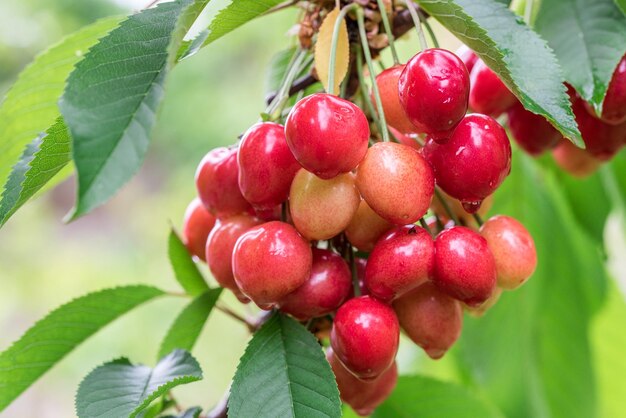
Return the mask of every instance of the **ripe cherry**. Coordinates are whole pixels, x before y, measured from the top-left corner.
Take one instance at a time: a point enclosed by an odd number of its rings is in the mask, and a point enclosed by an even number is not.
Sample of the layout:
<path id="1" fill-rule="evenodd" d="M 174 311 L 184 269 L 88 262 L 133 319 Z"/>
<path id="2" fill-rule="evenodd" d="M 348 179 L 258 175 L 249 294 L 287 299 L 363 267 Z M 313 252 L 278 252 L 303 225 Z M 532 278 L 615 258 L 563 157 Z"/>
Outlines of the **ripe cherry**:
<path id="1" fill-rule="evenodd" d="M 422 228 L 414 226 L 396 228 L 389 239 L 381 239 L 375 246 L 368 259 L 365 274 L 365 283 L 371 295 L 383 301 L 388 302 L 423 284 L 432 276 L 434 265 L 434 243 L 429 233 Z"/>
<path id="2" fill-rule="evenodd" d="M 365 200 L 361 200 L 359 206 L 350 223 L 345 229 L 345 233 L 348 240 L 353 246 L 362 251 L 368 252 L 372 250 L 377 240 L 386 232 L 392 228 L 392 224 L 381 217 L 369 206 Z"/>
<path id="3" fill-rule="evenodd" d="M 355 184 L 354 174 L 349 173 L 341 174 L 331 179 L 322 179 L 302 168 L 296 175 L 291 186 L 289 199 L 291 216 L 296 229 L 306 238 L 310 240 L 322 240 L 329 239 L 337 235 L 347 227 L 358 208 L 361 199 Z"/>
<path id="4" fill-rule="evenodd" d="M 370 296 L 362 296 L 348 300 L 338 309 L 335 317 L 330 339 L 331 345 L 340 362 L 355 376 L 362 379 L 373 379 L 379 376 L 393 364 L 399 343 L 399 324 L 395 313 L 391 307 Z"/>
<path id="5" fill-rule="evenodd" d="M 206 210 L 198 198 L 190 202 L 185 212 L 182 231 L 183 241 L 191 254 L 196 256 L 206 261 L 204 249 L 209 235 L 215 224 L 216 220 L 214 216 Z"/>
<path id="6" fill-rule="evenodd" d="M 433 281 L 440 289 L 449 295 L 471 306 L 478 306 L 490 297 L 495 288 L 497 275 L 494 257 L 490 250 L 486 240 L 476 232 L 468 228 L 460 226 L 455 226 L 440 233 L 435 240 L 435 268 Z"/>
<path id="7" fill-rule="evenodd" d="M 471 72 L 476 63 L 479 59 L 475 52 L 465 45 L 463 45 L 457 49 L 455 53 L 458 57 L 462 60 L 466 67 L 469 74 L 471 74 Z"/>
<path id="8" fill-rule="evenodd" d="M 236 242 L 240 236 L 252 227 L 261 223 L 258 219 L 245 214 L 243 215 L 237 215 L 219 220 L 209 236 L 206 245 L 206 257 L 207 263 L 212 274 L 220 286 L 231 290 L 240 299 L 245 299 L 234 279 L 232 263 L 233 250 Z"/>
<path id="9" fill-rule="evenodd" d="M 398 88 L 398 80 L 405 67 L 404 65 L 397 65 L 385 70 L 376 76 L 376 82 L 379 90 L 383 108 L 386 121 L 389 126 L 394 128 L 404 134 L 415 132 L 415 127 L 408 118 L 400 102 Z M 373 94 L 370 98 L 376 110 L 376 104 Z"/>
<path id="10" fill-rule="evenodd" d="M 257 209 L 271 209 L 287 199 L 291 182 L 296 173 L 300 168 L 300 164 L 296 161 L 287 144 L 283 126 L 275 123 L 266 122 L 255 124 L 245 133 L 239 146 L 238 155 L 239 172 L 238 183 L 243 196 Z"/>
<path id="11" fill-rule="evenodd" d="M 471 88 L 469 98 L 469 106 L 473 111 L 491 116 L 495 118 L 505 111 L 515 103 L 517 99 L 515 97 L 501 80 L 496 73 L 491 70 L 482 60 L 476 62 L 470 76 L 470 80 Z"/>
<path id="12" fill-rule="evenodd" d="M 616 69 L 613 75 L 607 90 L 603 105 L 602 113 L 601 117 L 604 122 L 615 125 L 623 123 L 626 123 L 626 54 L 621 60 Z"/>
<path id="13" fill-rule="evenodd" d="M 399 79 L 398 85 L 400 102 L 404 109 L 407 116 L 419 133 L 426 133 L 438 140 L 445 141 L 451 131 L 466 113 L 468 104 L 469 90 L 469 74 L 463 62 L 453 53 L 443 49 L 434 48 L 422 51 L 409 60 Z"/>
<path id="14" fill-rule="evenodd" d="M 523 225 L 515 219 L 508 216 L 499 215 L 490 218 L 480 228 L 481 235 L 486 239 L 495 261 L 498 278 L 498 286 L 510 290 L 521 286 L 533 273 L 537 264 L 537 256 L 533 238 Z"/>
<path id="15" fill-rule="evenodd" d="M 430 358 L 437 359 L 441 358 L 445 353 L 457 340 L 461 333 L 463 317 L 461 303 L 440 290 L 432 282 L 427 282 L 396 300 L 393 305 L 402 328 L 412 341 L 423 349 Z"/>
<path id="16" fill-rule="evenodd" d="M 521 148 L 530 154 L 536 156 L 547 150 L 555 147 L 562 136 L 543 116 L 537 115 L 525 109 L 518 100 L 514 105 L 507 110 L 508 122 L 509 129 L 513 137 Z"/>
<path id="17" fill-rule="evenodd" d="M 316 93 L 301 100 L 292 108 L 286 122 L 285 129 L 287 142 L 294 156 L 304 168 L 322 178 L 329 179 L 341 173 L 349 172 L 355 168 L 363 158 L 367 150 L 370 132 L 367 119 L 363 112 L 353 103 L 330 94 Z"/>
<path id="18" fill-rule="evenodd" d="M 250 203 L 243 196 L 238 185 L 239 168 L 237 160 L 237 148 L 215 148 L 204 156 L 198 167 L 196 173 L 196 185 L 199 197 L 202 202 L 207 209 L 218 217 L 222 217 L 251 211 Z"/>
<path id="19" fill-rule="evenodd" d="M 363 197 L 371 208 L 383 218 L 392 223 L 400 225 L 410 224 L 419 220 L 427 211 L 434 193 L 434 178 L 432 169 L 420 154 L 414 149 L 405 145 L 389 142 L 373 144 L 357 170 L 356 184 Z"/>
<path id="20" fill-rule="evenodd" d="M 245 232 L 237 241 L 234 247 L 232 261 L 234 277 L 237 285 L 245 295 L 263 309 L 269 309 L 306 282 L 310 275 L 312 263 L 312 253 L 308 242 L 301 237 L 291 225 L 277 221 L 273 221 L 252 228 Z"/>
<path id="21" fill-rule="evenodd" d="M 597 171 L 602 162 L 590 154 L 584 149 L 579 148 L 566 139 L 562 139 L 552 153 L 555 163 L 562 169 L 575 177 L 582 178 L 586 177 Z"/>
<path id="22" fill-rule="evenodd" d="M 339 307 L 349 296 L 352 290 L 352 281 L 350 269 L 345 261 L 338 255 L 328 250 L 312 248 L 313 257 L 311 275 L 304 284 L 288 295 L 280 303 L 281 311 L 290 314 L 300 320 L 304 320 L 329 314 Z"/>
<path id="23" fill-rule="evenodd" d="M 397 366 L 394 360 L 393 365 L 377 378 L 373 380 L 363 380 L 359 379 L 350 373 L 337 358 L 332 349 L 330 347 L 327 352 L 326 357 L 334 373 L 342 401 L 348 404 L 355 412 L 361 416 L 368 416 L 372 414 L 376 408 L 391 394 L 397 383 L 398 375 Z"/>
<path id="24" fill-rule="evenodd" d="M 424 155 L 433 168 L 438 186 L 451 196 L 461 201 L 465 209 L 471 213 L 479 209 L 481 201 L 494 192 L 510 172 L 511 164 L 511 147 L 505 131 L 494 119 L 488 116 L 479 114 L 470 114 L 463 119 L 454 131 L 449 141 L 444 144 L 438 144 L 432 140 L 428 141 L 423 150 Z"/>

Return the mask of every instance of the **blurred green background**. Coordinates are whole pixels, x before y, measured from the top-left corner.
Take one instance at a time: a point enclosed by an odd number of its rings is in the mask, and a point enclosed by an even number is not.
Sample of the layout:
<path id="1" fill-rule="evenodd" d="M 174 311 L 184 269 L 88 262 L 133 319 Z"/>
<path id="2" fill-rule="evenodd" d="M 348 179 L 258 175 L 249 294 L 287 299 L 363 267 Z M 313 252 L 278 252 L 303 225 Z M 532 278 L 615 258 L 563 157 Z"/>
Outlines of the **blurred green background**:
<path id="1" fill-rule="evenodd" d="M 195 193 L 193 178 L 197 163 L 207 151 L 216 146 L 230 144 L 255 121 L 264 109 L 264 70 L 274 53 L 290 45 L 294 40 L 286 35 L 295 22 L 296 13 L 287 11 L 250 23 L 178 66 L 172 74 L 151 150 L 140 173 L 106 206 L 71 224 L 65 225 L 61 220 L 73 204 L 74 185 L 71 178 L 50 193 L 29 203 L 16 214 L 0 232 L 0 350 L 4 349 L 33 323 L 53 308 L 75 297 L 101 288 L 133 283 L 150 283 L 166 289 L 178 290 L 165 254 L 170 222 L 179 228 L 184 209 Z M 123 355 L 136 362 L 153 365 L 160 340 L 174 317 L 187 301 L 169 298 L 151 302 L 112 324 L 74 352 L 40 380 L 3 413 L 1 417 L 74 417 L 73 397 L 80 380 L 93 368 L 104 362 Z M 149 1 L 99 0 L 23 0 L 0 2 L 0 93 L 4 94 L 19 72 L 36 54 L 78 28 L 103 16 L 130 12 L 146 5 Z M 219 400 L 227 388 L 248 338 L 247 330 L 217 310 L 212 316 L 194 352 L 204 371 L 205 379 L 174 392 L 182 405 L 209 408 Z M 607 228 L 603 220 L 609 211 L 605 196 L 586 207 L 576 195 L 580 183 L 557 177 L 570 185 L 563 197 L 575 203 L 567 213 L 574 218 L 586 219 L 577 235 L 568 236 L 534 235 L 541 250 L 568 240 L 586 240 L 594 234 L 609 242 L 609 268 L 613 276 L 626 281 L 626 248 L 623 218 L 614 213 Z M 399 357 L 401 372 L 419 371 L 454 381 L 469 383 L 451 355 L 439 363 L 428 360 L 411 344 L 403 344 Z M 399 44 L 402 60 L 410 57 L 417 49 L 417 41 L 412 34 Z M 442 45 L 454 50 L 459 43 L 437 27 Z M 212 14 L 228 1 L 212 1 L 207 14 Z M 512 206 L 503 197 L 503 204 L 496 207 L 516 212 L 520 207 Z M 468 320 L 468 328 L 481 328 L 482 320 Z M 228 295 L 225 303 L 240 310 L 235 299 Z M 549 270 L 550 255 L 541 260 L 543 270 Z M 595 203 L 601 205 L 602 216 L 593 213 Z M 503 338 L 521 330 L 511 327 Z M 622 306 L 624 297 L 616 292 L 618 305 Z M 512 407 L 523 417 L 525 408 Z M 587 187 L 594 187 L 599 178 L 595 177 Z M 510 193 L 515 186 L 511 185 L 501 193 Z M 600 252 L 600 245 L 591 245 L 592 250 Z M 498 338 L 495 329 L 489 339 Z M 520 165 L 532 164 L 525 158 Z"/>

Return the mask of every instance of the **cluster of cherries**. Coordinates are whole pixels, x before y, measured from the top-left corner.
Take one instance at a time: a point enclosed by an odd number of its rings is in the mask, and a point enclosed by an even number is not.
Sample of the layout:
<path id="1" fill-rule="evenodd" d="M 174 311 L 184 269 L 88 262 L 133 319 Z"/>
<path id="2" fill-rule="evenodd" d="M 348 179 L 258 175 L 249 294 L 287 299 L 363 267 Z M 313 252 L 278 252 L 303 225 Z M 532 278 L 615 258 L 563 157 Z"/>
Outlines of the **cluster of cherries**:
<path id="1" fill-rule="evenodd" d="M 195 175 L 198 195 L 185 213 L 184 238 L 191 253 L 206 261 L 215 279 L 243 302 L 251 301 L 264 310 L 276 308 L 302 321 L 323 317 L 332 319 L 327 357 L 335 374 L 342 399 L 362 415 L 367 415 L 391 393 L 397 381 L 396 357 L 401 329 L 433 359 L 441 358 L 460 336 L 463 308 L 481 312 L 494 303 L 503 289 L 515 289 L 529 278 L 537 265 L 533 238 L 519 222 L 509 216 L 492 216 L 478 230 L 472 216 L 510 173 L 511 149 L 505 130 L 488 114 L 467 114 L 468 101 L 475 110 L 501 99 L 470 89 L 470 79 L 477 85 L 482 78 L 492 76 L 477 64 L 471 78 L 465 63 L 454 53 L 441 49 L 427 49 L 413 57 L 406 65 L 393 67 L 379 74 L 376 81 L 381 92 L 385 116 L 399 142 L 375 142 L 370 146 L 370 123 L 361 109 L 351 102 L 325 92 L 311 95 L 294 104 L 284 125 L 265 121 L 250 127 L 236 147 L 212 149 L 202 160 Z M 427 140 L 422 148 L 413 133 Z M 444 191 L 433 201 L 436 186 Z M 449 219 L 462 219 L 457 225 Z"/>

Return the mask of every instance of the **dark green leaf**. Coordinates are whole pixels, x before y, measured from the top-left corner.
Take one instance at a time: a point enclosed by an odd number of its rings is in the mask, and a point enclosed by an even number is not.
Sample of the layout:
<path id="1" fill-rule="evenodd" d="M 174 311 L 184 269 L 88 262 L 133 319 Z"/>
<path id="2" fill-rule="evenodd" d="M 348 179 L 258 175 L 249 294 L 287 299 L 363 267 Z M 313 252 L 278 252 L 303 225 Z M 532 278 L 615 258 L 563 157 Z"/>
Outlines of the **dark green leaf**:
<path id="1" fill-rule="evenodd" d="M 559 60 L 566 79 L 581 95 L 586 100 L 600 110 L 609 82 L 618 63 L 626 52 L 626 18 L 618 9 L 612 0 L 542 0 L 540 9 L 535 22 L 535 28 L 548 43 Z"/>
<path id="2" fill-rule="evenodd" d="M 191 256 L 188 250 L 176 232 L 172 229 L 169 238 L 169 243 L 168 248 L 169 258 L 177 280 L 189 295 L 194 296 L 200 295 L 209 289 L 208 285 Z"/>
<path id="3" fill-rule="evenodd" d="M 72 135 L 72 154 L 76 167 L 78 183 L 76 205 L 69 218 L 74 219 L 105 203 L 135 174 L 143 161 L 149 142 L 150 134 L 156 120 L 156 113 L 162 99 L 165 81 L 174 63 L 176 52 L 190 26 L 209 0 L 177 0 L 164 3 L 131 16 L 90 50 L 69 77 L 67 86 L 60 103 L 61 110 Z"/>
<path id="4" fill-rule="evenodd" d="M 175 349 L 182 349 L 191 351 L 196 341 L 199 336 L 206 321 L 221 293 L 222 289 L 212 289 L 195 298 L 189 305 L 187 305 L 177 317 L 166 335 L 160 347 L 158 357 L 160 358 Z"/>
<path id="5" fill-rule="evenodd" d="M 109 289 L 89 294 L 74 300 L 56 309 L 34 325 L 8 349 L 0 354 L 0 411 L 8 405 L 29 386 L 78 345 L 106 325 L 142 303 L 164 294 L 161 290 L 150 286 L 138 285 Z"/>
<path id="6" fill-rule="evenodd" d="M 514 216 L 524 224 L 534 237 L 539 261 L 535 274 L 523 287 L 512 292 L 505 292 L 498 303 L 481 319 L 466 318 L 458 352 L 462 364 L 467 372 L 469 380 L 481 387 L 508 417 L 548 416 L 563 417 L 593 417 L 596 411 L 596 392 L 588 332 L 590 320 L 600 307 L 605 293 L 606 277 L 597 242 L 589 239 L 578 224 L 559 185 L 551 172 L 542 169 L 528 156 L 519 153 L 515 155 L 512 173 L 496 196 L 494 212 Z"/>
<path id="7" fill-rule="evenodd" d="M 371 417 L 376 418 L 385 418 L 389 417 L 400 418 L 448 418 L 477 417 L 486 418 L 503 416 L 498 411 L 476 395 L 461 386 L 422 376 L 401 376 L 393 393 L 375 412 Z"/>
<path id="8" fill-rule="evenodd" d="M 419 0 L 420 5 L 448 29 L 477 53 L 499 76 L 529 111 L 545 116 L 561 133 L 579 146 L 583 145 L 571 108 L 557 60 L 547 44 L 516 15 L 502 4 L 492 0 Z"/>
<path id="9" fill-rule="evenodd" d="M 179 415 L 175 416 L 171 415 L 169 415 L 162 418 L 198 418 L 202 410 L 200 407 L 192 407 L 183 412 Z"/>
<path id="10" fill-rule="evenodd" d="M 143 365 L 133 365 L 127 358 L 121 358 L 105 364 L 95 369 L 81 382 L 76 395 L 76 411 L 79 418 L 115 418 L 126 417 L 133 418 L 153 401 L 177 386 L 197 381 L 202 379 L 202 371 L 197 361 L 187 352 L 183 350 L 175 350 L 160 360 L 154 369 Z"/>
<path id="11" fill-rule="evenodd" d="M 241 359 L 232 384 L 228 408 L 228 416 L 232 418 L 319 417 L 341 417 L 341 408 L 338 389 L 333 374 L 320 346 L 315 337 L 296 321 L 277 312 L 254 336 Z"/>
<path id="12" fill-rule="evenodd" d="M 19 161 L 14 167 L 5 185 L 0 204 L 0 227 L 4 224 L 22 205 L 43 187 L 65 167 L 70 161 L 70 138 L 66 127 L 60 117 L 56 123 L 49 128 L 45 134 L 37 138 L 27 146 Z"/>

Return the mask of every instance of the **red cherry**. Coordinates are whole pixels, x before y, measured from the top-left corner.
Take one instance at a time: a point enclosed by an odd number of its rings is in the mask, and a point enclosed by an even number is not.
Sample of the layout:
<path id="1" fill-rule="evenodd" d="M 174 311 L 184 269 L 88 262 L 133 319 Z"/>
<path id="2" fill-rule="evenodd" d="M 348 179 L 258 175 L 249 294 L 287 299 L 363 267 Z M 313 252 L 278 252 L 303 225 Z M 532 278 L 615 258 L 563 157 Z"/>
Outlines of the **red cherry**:
<path id="1" fill-rule="evenodd" d="M 206 210 L 198 198 L 190 202 L 185 212 L 183 224 L 183 241 L 191 254 L 196 256 L 203 260 L 206 260 L 204 250 L 208 236 L 215 224 L 216 220 L 214 216 Z"/>
<path id="2" fill-rule="evenodd" d="M 362 200 L 350 223 L 345 230 L 346 237 L 353 246 L 362 251 L 368 252 L 372 250 L 377 240 L 393 226 L 390 223 L 381 217 L 369 206 L 365 200 Z"/>
<path id="3" fill-rule="evenodd" d="M 220 285 L 220 286 L 231 290 L 239 299 L 243 298 L 241 291 L 235 282 L 233 273 L 232 260 L 233 250 L 236 242 L 240 236 L 252 227 L 261 223 L 258 219 L 247 215 L 236 215 L 217 222 L 215 227 L 211 232 L 206 243 L 206 260 L 212 275 Z"/>
<path id="4" fill-rule="evenodd" d="M 237 285 L 245 295 L 263 309 L 269 309 L 289 294 L 305 283 L 310 276 L 312 263 L 312 253 L 308 242 L 301 237 L 291 225 L 277 221 L 272 221 L 252 228 L 239 237 L 234 247 L 232 261 L 234 277 Z"/>
<path id="5" fill-rule="evenodd" d="M 329 94 L 316 93 L 301 100 L 293 107 L 287 119 L 285 129 L 287 142 L 294 156 L 303 167 L 309 171 L 324 179 L 332 178 L 341 173 L 349 172 L 355 168 L 363 158 L 366 152 L 370 133 L 367 118 L 359 108 L 351 102 Z"/>
<path id="6" fill-rule="evenodd" d="M 404 65 L 397 65 L 385 70 L 376 76 L 376 81 L 379 91 L 386 121 L 389 126 L 394 128 L 404 134 L 415 132 L 415 127 L 408 118 L 400 102 L 398 88 L 398 81 L 405 67 Z M 369 97 L 376 110 L 376 102 L 372 93 Z"/>
<path id="7" fill-rule="evenodd" d="M 626 54 L 621 60 L 614 72 L 605 97 L 601 116 L 603 121 L 607 123 L 616 125 L 626 122 Z"/>
<path id="8" fill-rule="evenodd" d="M 533 238 L 523 225 L 515 219 L 507 216 L 499 215 L 489 219 L 480 227 L 480 233 L 486 240 L 495 260 L 498 278 L 498 286 L 510 290 L 520 286 L 534 273 L 537 263 L 537 256 Z"/>
<path id="9" fill-rule="evenodd" d="M 426 133 L 439 140 L 445 141 L 451 131 L 466 113 L 468 104 L 469 90 L 469 74 L 463 62 L 451 52 L 443 49 L 432 48 L 422 51 L 409 60 L 399 79 L 398 85 L 400 101 L 408 118 L 415 126 L 416 131 L 420 133 Z"/>
<path id="10" fill-rule="evenodd" d="M 250 203 L 244 198 L 240 191 L 238 182 L 239 168 L 237 160 L 237 149 L 220 147 L 213 150 L 206 154 L 200 163 L 196 172 L 196 185 L 200 199 L 206 208 L 212 213 L 219 217 L 224 217 L 232 215 L 251 211 Z"/>
<path id="11" fill-rule="evenodd" d="M 575 177 L 582 178 L 586 177 L 592 174 L 598 169 L 601 164 L 601 161 L 591 155 L 584 149 L 579 148 L 566 139 L 563 139 L 552 152 L 552 154 L 556 164 L 562 169 Z"/>
<path id="12" fill-rule="evenodd" d="M 330 340 L 332 348 L 340 361 L 352 374 L 361 379 L 372 379 L 378 377 L 393 364 L 399 343 L 399 324 L 395 313 L 391 307 L 369 296 L 361 296 L 349 300 L 338 309 L 336 314 L 331 332 Z"/>
<path id="13" fill-rule="evenodd" d="M 312 248 L 313 257 L 311 275 L 304 284 L 284 298 L 280 303 L 281 311 L 290 314 L 300 320 L 304 320 L 329 314 L 339 307 L 349 296 L 352 290 L 352 281 L 350 269 L 345 261 L 338 255 L 328 250 Z"/>
<path id="14" fill-rule="evenodd" d="M 245 133 L 240 144 L 238 153 L 239 175 L 238 179 L 240 189 L 244 197 L 257 209 L 270 209 L 282 203 L 287 199 L 291 182 L 296 173 L 300 168 L 300 164 L 296 161 L 287 144 L 283 126 L 275 123 L 266 122 L 255 124 Z"/>
<path id="15" fill-rule="evenodd" d="M 296 175 L 291 186 L 289 200 L 291 217 L 296 228 L 304 237 L 310 240 L 322 240 L 329 239 L 337 235 L 347 227 L 358 208 L 361 199 L 355 183 L 354 175 L 350 173 L 341 174 L 331 179 L 322 179 L 302 168 Z"/>
<path id="16" fill-rule="evenodd" d="M 485 239 L 476 232 L 466 227 L 456 226 L 439 233 L 435 241 L 435 270 L 433 281 L 440 289 L 455 298 L 471 306 L 478 306 L 490 297 L 495 288 L 496 282 L 496 266 L 494 258 Z"/>
<path id="17" fill-rule="evenodd" d="M 440 290 L 431 282 L 427 282 L 396 300 L 393 305 L 402 328 L 413 342 L 423 348 L 429 357 L 436 359 L 441 358 L 445 353 L 457 340 L 461 333 L 463 317 L 463 312 L 460 302 L 452 298 Z"/>
<path id="18" fill-rule="evenodd" d="M 434 243 L 429 233 L 422 228 L 411 226 L 396 228 L 400 230 L 387 239 L 380 240 L 375 246 L 368 259 L 365 275 L 365 283 L 371 295 L 383 301 L 388 302 L 417 287 L 426 282 L 433 273 L 434 263 Z"/>
<path id="19" fill-rule="evenodd" d="M 505 131 L 494 119 L 488 116 L 479 114 L 471 114 L 463 118 L 446 144 L 438 144 L 431 140 L 427 142 L 423 150 L 424 155 L 434 170 L 437 184 L 449 195 L 461 201 L 468 212 L 475 212 L 479 207 L 481 201 L 494 192 L 510 172 L 511 162 L 511 147 Z"/>
<path id="20" fill-rule="evenodd" d="M 417 134 L 404 134 L 399 131 L 393 127 L 389 126 L 389 130 L 391 134 L 396 138 L 398 143 L 409 146 L 414 149 L 419 151 L 422 147 L 420 143 L 417 139 Z"/>
<path id="21" fill-rule="evenodd" d="M 337 358 L 332 349 L 330 347 L 327 352 L 326 357 L 334 373 L 342 401 L 346 403 L 360 416 L 370 416 L 374 411 L 393 391 L 397 383 L 398 375 L 397 366 L 394 360 L 393 365 L 377 378 L 373 380 L 362 380 L 357 378 L 346 369 Z"/>
<path id="22" fill-rule="evenodd" d="M 455 53 L 458 57 L 462 60 L 466 67 L 469 74 L 471 74 L 471 72 L 476 63 L 479 59 L 475 52 L 465 45 L 463 45 L 457 49 Z"/>
<path id="23" fill-rule="evenodd" d="M 475 65 L 470 75 L 470 79 L 471 89 L 469 97 L 469 106 L 473 111 L 491 116 L 495 118 L 505 111 L 515 103 L 517 99 L 515 97 L 501 80 L 496 73 L 491 70 L 481 59 Z"/>
<path id="24" fill-rule="evenodd" d="M 536 156 L 549 149 L 554 148 L 562 136 L 543 116 L 537 115 L 525 109 L 521 103 L 518 101 L 507 110 L 509 130 L 520 147 L 530 154 Z"/>
<path id="25" fill-rule="evenodd" d="M 409 146 L 388 142 L 381 142 L 373 145 L 368 151 L 363 161 L 359 166 L 357 171 L 356 184 L 362 196 L 373 210 L 389 222 L 401 225 L 410 224 L 419 220 L 427 211 L 434 193 L 434 179 L 433 172 L 430 166 L 418 152 Z"/>

